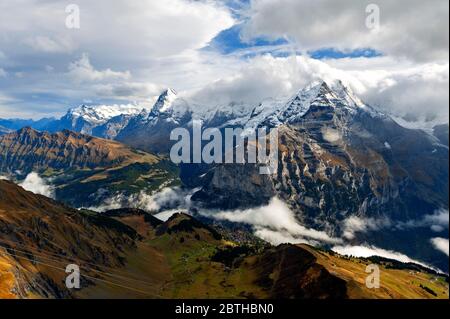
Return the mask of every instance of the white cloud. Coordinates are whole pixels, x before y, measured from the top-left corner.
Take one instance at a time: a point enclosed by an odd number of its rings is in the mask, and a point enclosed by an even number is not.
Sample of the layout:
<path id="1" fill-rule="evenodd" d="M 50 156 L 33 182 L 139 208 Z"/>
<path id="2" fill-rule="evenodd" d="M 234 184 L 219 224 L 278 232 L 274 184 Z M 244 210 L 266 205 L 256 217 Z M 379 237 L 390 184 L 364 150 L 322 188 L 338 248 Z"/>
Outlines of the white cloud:
<path id="1" fill-rule="evenodd" d="M 363 218 L 356 216 L 352 216 L 344 220 L 343 225 L 343 237 L 347 239 L 351 239 L 355 238 L 356 233 L 364 233 L 370 231 L 377 231 L 384 228 L 390 227 L 392 224 L 390 220 L 386 218 L 379 219 L 371 218 Z"/>
<path id="2" fill-rule="evenodd" d="M 143 101 L 152 97 L 147 94 L 153 93 L 152 86 L 176 88 L 180 91 L 193 87 L 198 87 L 218 78 L 225 66 L 217 55 L 199 50 L 204 47 L 220 32 L 232 26 L 235 22 L 230 11 L 219 2 L 204 0 L 199 1 L 181 0 L 154 1 L 148 0 L 134 2 L 119 0 L 112 3 L 106 0 L 94 1 L 82 0 L 75 3 L 80 7 L 81 29 L 69 29 L 65 28 L 65 4 L 55 0 L 43 1 L 21 0 L 17 1 L 1 1 L 0 6 L 0 45 L 3 57 L 8 57 L 6 65 L 1 57 L 2 68 L 8 71 L 10 67 L 27 72 L 27 77 L 4 82 L 0 76 L 0 86 L 3 92 L 22 98 L 20 110 L 14 112 L 34 117 L 54 115 L 66 111 L 67 107 L 86 99 L 101 104 L 111 100 Z M 102 87 L 89 85 L 86 81 L 102 81 Z M 45 65 L 52 65 L 52 73 L 47 72 Z M 71 62 L 71 69 L 67 77 L 67 67 Z M 89 57 L 80 58 L 84 51 Z"/>
<path id="3" fill-rule="evenodd" d="M 403 222 L 398 222 L 394 225 L 396 228 L 401 230 L 406 229 L 425 227 L 430 227 L 431 230 L 435 232 L 441 232 L 449 228 L 449 211 L 445 209 L 439 209 L 432 214 L 428 214 L 424 215 L 421 219 L 415 220 L 410 220 Z"/>
<path id="4" fill-rule="evenodd" d="M 254 235 L 274 245 L 279 245 L 288 243 L 295 244 L 303 244 L 301 243 L 312 245 L 320 245 L 320 242 L 314 241 L 316 240 L 307 239 L 298 236 L 294 236 L 286 232 L 282 232 L 265 228 L 256 227 Z"/>
<path id="5" fill-rule="evenodd" d="M 69 70 L 68 74 L 76 81 L 80 82 L 87 81 L 119 80 L 125 80 L 130 79 L 131 75 L 129 71 L 121 72 L 110 70 L 112 69 L 98 70 L 94 69 L 90 62 L 89 57 L 86 53 L 83 53 L 80 59 L 69 64 Z"/>
<path id="6" fill-rule="evenodd" d="M 37 173 L 33 172 L 31 173 L 30 173 L 26 176 L 25 180 L 20 183 L 19 186 L 23 187 L 25 190 L 33 192 L 33 193 L 43 195 L 52 198 L 54 197 L 54 191 L 52 186 L 47 183 L 47 181 L 40 177 Z"/>
<path id="7" fill-rule="evenodd" d="M 323 138 L 327 141 L 331 143 L 335 143 L 339 141 L 342 137 L 341 133 L 337 130 L 336 130 L 329 128 L 323 128 L 322 131 Z"/>
<path id="8" fill-rule="evenodd" d="M 166 187 L 153 194 L 148 194 L 144 191 L 133 195 L 127 195 L 120 193 L 106 199 L 102 205 L 87 208 L 99 212 L 126 207 L 138 208 L 150 212 L 160 212 L 164 210 L 185 209 L 190 206 L 190 198 L 195 190 L 186 190 L 176 187 L 174 188 Z"/>
<path id="9" fill-rule="evenodd" d="M 449 32 L 449 6 L 448 1 L 438 0 L 425 1 L 417 0 L 401 0 L 397 1 L 379 0 L 375 2 L 368 0 L 361 1 L 345 0 L 317 0 L 313 1 L 299 0 L 254 0 L 248 13 L 248 22 L 245 27 L 244 38 L 251 39 L 256 37 L 283 38 L 288 38 L 295 42 L 301 50 L 310 50 L 333 47 L 343 50 L 370 47 L 392 56 L 403 57 L 414 60 L 448 60 Z M 366 27 L 366 22 L 367 15 L 366 8 L 369 3 L 375 3 L 380 9 L 380 28 L 377 32 Z"/>
<path id="10" fill-rule="evenodd" d="M 38 36 L 34 37 L 31 37 L 24 40 L 24 42 L 34 50 L 39 52 L 50 53 L 68 53 L 72 52 L 75 48 L 73 44 L 70 39 L 66 38 L 53 39 L 49 37 L 43 36 Z"/>
<path id="11" fill-rule="evenodd" d="M 420 219 L 404 221 L 392 221 L 387 217 L 375 218 L 352 216 L 346 219 L 342 223 L 342 227 L 343 231 L 342 236 L 347 239 L 351 239 L 355 238 L 357 233 L 364 233 L 378 231 L 385 229 L 401 230 L 419 228 L 428 227 L 435 232 L 442 232 L 449 227 L 449 211 L 444 209 L 440 209 L 431 214 L 427 214 L 421 217 Z"/>
<path id="12" fill-rule="evenodd" d="M 448 87 L 449 83 L 449 62 L 416 64 L 385 57 L 370 59 L 365 58 L 355 59 L 346 59 L 327 62 L 331 65 L 348 73 L 348 76 L 353 77 L 360 83 L 360 93 L 366 101 L 392 114 L 406 118 L 410 121 L 421 122 L 436 120 L 440 122 L 448 122 L 449 115 L 448 111 L 449 97 Z"/>
<path id="13" fill-rule="evenodd" d="M 338 243 L 342 240 L 330 236 L 324 232 L 307 228 L 299 224 L 294 214 L 285 203 L 275 197 L 270 202 L 267 206 L 243 210 L 225 211 L 218 212 L 201 210 L 200 213 L 219 220 L 225 220 L 238 223 L 244 223 L 254 227 L 256 235 L 275 244 L 285 242 L 298 243 L 314 241 L 329 243 Z"/>
<path id="14" fill-rule="evenodd" d="M 335 246 L 331 249 L 339 254 L 344 255 L 358 257 L 366 258 L 374 256 L 379 256 L 385 258 L 396 260 L 405 263 L 413 263 L 432 269 L 436 270 L 436 268 L 431 267 L 431 266 L 417 260 L 412 259 L 405 255 L 397 252 L 383 249 L 373 246 L 353 246 L 347 245 L 345 246 Z"/>
<path id="15" fill-rule="evenodd" d="M 433 238 L 432 237 L 431 242 L 436 249 L 442 252 L 448 256 L 449 256 L 449 239 L 442 238 L 436 237 L 438 238 Z"/>
<path id="16" fill-rule="evenodd" d="M 166 210 L 154 215 L 154 216 L 160 220 L 165 222 L 166 221 L 172 216 L 175 214 L 180 213 L 187 213 L 188 215 L 188 211 L 184 209 L 174 209 L 170 210 Z"/>
<path id="17" fill-rule="evenodd" d="M 77 47 L 90 48 L 98 52 L 108 53 L 108 58 L 112 56 L 118 57 L 125 53 L 133 59 L 139 57 L 143 58 L 147 55 L 158 57 L 177 54 L 185 50 L 197 49 L 205 46 L 216 34 L 232 25 L 234 21 L 229 10 L 217 3 L 210 1 L 197 1 L 175 0 L 157 1 L 147 0 L 134 3 L 124 0 L 118 0 L 112 4 L 107 0 L 92 1 L 80 0 L 76 3 L 80 9 L 81 28 L 72 30 L 65 27 L 65 19 L 67 15 L 65 11 L 66 4 L 53 0 L 42 2 L 31 0 L 22 0 L 18 3 L 14 1 L 2 1 L 0 8 L 0 34 L 4 35 L 3 42 L 7 44 L 22 39 L 38 39 L 39 47 L 53 51 L 64 38 L 66 42 L 76 43 Z M 2 50 L 9 51 L 10 47 L 2 46 Z"/>
<path id="18" fill-rule="evenodd" d="M 0 68 L 0 77 L 6 77 L 7 76 L 7 72 L 2 68 Z"/>
<path id="19" fill-rule="evenodd" d="M 93 86 L 95 92 L 98 96 L 105 97 L 117 98 L 122 97 L 128 100 L 129 99 L 142 102 L 148 101 L 149 104 L 154 104 L 157 98 L 164 88 L 163 86 L 151 83 L 122 82 L 117 83 L 98 84 Z M 154 100 L 151 98 L 154 97 Z"/>

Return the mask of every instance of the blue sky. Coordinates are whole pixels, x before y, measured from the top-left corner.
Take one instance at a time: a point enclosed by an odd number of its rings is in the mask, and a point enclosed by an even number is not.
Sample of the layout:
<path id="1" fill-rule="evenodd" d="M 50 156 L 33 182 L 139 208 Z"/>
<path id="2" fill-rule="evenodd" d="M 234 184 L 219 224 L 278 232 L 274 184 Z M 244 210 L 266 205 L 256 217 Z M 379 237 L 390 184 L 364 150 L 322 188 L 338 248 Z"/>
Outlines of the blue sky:
<path id="1" fill-rule="evenodd" d="M 251 49 L 262 49 L 260 50 L 254 50 L 253 54 L 244 54 L 243 57 L 246 58 L 260 54 L 272 54 L 276 56 L 285 56 L 293 54 L 293 47 L 291 42 L 284 38 L 280 38 L 273 40 L 262 37 L 258 37 L 247 41 L 243 39 L 242 30 L 246 23 L 245 19 L 232 27 L 221 32 L 215 37 L 205 49 L 208 50 L 214 50 L 225 55 L 244 51 L 251 52 Z M 382 53 L 371 48 L 361 48 L 343 51 L 332 47 L 328 47 L 310 51 L 306 54 L 315 59 L 330 59 L 353 58 L 358 58 L 362 57 L 369 58 L 382 56 Z M 242 8 L 233 3 L 233 8 Z M 237 14 L 237 18 L 241 17 Z"/>

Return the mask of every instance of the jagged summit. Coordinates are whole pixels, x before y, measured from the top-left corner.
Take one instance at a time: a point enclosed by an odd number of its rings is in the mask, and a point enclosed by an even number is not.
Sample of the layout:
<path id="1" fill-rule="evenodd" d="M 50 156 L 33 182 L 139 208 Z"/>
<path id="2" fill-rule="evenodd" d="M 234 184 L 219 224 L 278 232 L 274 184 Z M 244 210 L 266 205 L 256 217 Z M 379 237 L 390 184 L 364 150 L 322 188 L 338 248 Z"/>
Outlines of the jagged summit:
<path id="1" fill-rule="evenodd" d="M 168 88 L 162 92 L 154 106 L 153 105 L 152 112 L 155 113 L 163 113 L 167 111 L 172 105 L 173 102 L 178 98 L 177 95 L 176 91 L 170 88 Z"/>
<path id="2" fill-rule="evenodd" d="M 341 113 L 343 112 L 350 115 L 356 114 L 359 111 L 369 111 L 371 115 L 377 115 L 378 113 L 368 106 L 358 97 L 354 94 L 350 88 L 346 86 L 340 81 L 329 84 L 323 80 L 315 81 L 301 89 L 294 95 L 288 99 L 269 100 L 262 102 L 258 107 L 254 108 L 250 117 L 246 124 L 246 128 L 252 128 L 260 126 L 278 126 L 284 124 L 293 123 L 305 120 L 306 117 L 313 118 L 317 118 L 318 114 L 328 113 L 330 117 L 337 109 Z"/>

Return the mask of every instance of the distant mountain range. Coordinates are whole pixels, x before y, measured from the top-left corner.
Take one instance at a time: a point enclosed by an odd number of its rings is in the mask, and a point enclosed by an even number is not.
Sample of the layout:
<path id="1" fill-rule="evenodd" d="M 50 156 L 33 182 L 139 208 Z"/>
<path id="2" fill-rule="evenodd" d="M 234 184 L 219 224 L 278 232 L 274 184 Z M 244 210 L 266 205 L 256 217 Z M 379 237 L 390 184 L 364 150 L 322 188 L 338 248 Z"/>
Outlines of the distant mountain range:
<path id="1" fill-rule="evenodd" d="M 180 98 L 174 90 L 169 88 L 162 92 L 152 108 L 144 108 L 138 104 L 92 105 L 82 105 L 69 109 L 65 115 L 59 119 L 51 118 L 44 118 L 39 120 L 9 119 L 0 119 L 0 134 L 16 130 L 28 126 L 38 130 L 53 132 L 61 131 L 65 129 L 102 138 L 122 140 L 144 149 L 154 150 L 157 146 L 157 138 L 151 138 L 155 135 L 162 137 L 170 127 L 186 125 L 194 117 L 202 121 L 206 127 L 231 127 L 236 126 L 245 127 L 250 129 L 259 126 L 275 126 L 297 122 L 303 117 L 308 110 L 312 101 L 316 98 L 323 82 L 318 81 L 306 87 L 293 96 L 287 99 L 266 99 L 257 104 L 249 104 L 238 102 L 234 102 L 227 104 L 218 104 L 214 103 L 206 104 Z M 366 104 L 339 80 L 330 87 L 334 95 L 330 100 L 342 99 L 344 107 L 356 110 L 364 109 L 373 115 L 386 116 Z M 445 131 L 449 124 L 435 126 L 436 134 L 445 139 Z"/>

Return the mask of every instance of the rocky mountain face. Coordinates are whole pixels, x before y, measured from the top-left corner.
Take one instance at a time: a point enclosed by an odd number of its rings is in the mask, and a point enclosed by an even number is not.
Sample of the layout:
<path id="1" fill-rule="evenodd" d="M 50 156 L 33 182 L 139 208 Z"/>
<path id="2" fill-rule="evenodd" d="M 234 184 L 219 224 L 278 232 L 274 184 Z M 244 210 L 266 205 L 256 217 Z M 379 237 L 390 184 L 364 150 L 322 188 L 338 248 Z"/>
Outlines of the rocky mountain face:
<path id="1" fill-rule="evenodd" d="M 326 231 L 334 236 L 341 237 L 345 219 L 354 216 L 363 219 L 388 219 L 392 221 L 405 223 L 422 219 L 424 215 L 431 214 L 440 209 L 448 209 L 448 169 L 449 159 L 448 147 L 423 131 L 407 129 L 399 125 L 388 116 L 377 112 L 357 99 L 348 89 L 342 86 L 332 89 L 325 83 L 302 91 L 283 108 L 261 118 L 259 112 L 254 112 L 255 121 L 251 116 L 246 125 L 258 126 L 279 127 L 279 153 L 278 170 L 275 175 L 260 176 L 255 165 L 224 164 L 211 167 L 197 185 L 202 188 L 191 198 L 205 207 L 221 209 L 237 209 L 267 205 L 271 197 L 277 196 L 287 203 L 302 225 Z M 384 237 L 377 234 L 367 234 L 359 240 L 403 252 L 448 270 L 448 261 L 442 253 L 433 249 L 428 240 L 437 235 L 430 230 L 409 229 L 393 241 L 387 230 L 382 230 Z M 354 238 L 354 243 L 358 243 L 358 238 Z"/>
<path id="2" fill-rule="evenodd" d="M 152 192 L 164 186 L 178 184 L 177 168 L 165 158 L 135 150 L 118 142 L 94 137 L 66 130 L 56 133 L 40 132 L 30 128 L 24 128 L 18 131 L 0 137 L 0 172 L 18 180 L 25 178 L 29 173 L 34 172 L 49 180 L 50 187 L 54 190 L 56 198 L 76 207 L 82 206 L 87 207 L 104 204 L 104 201 L 116 196 L 125 201 L 127 197 L 145 191 Z"/>
<path id="3" fill-rule="evenodd" d="M 403 128 L 386 115 L 379 113 L 350 97 L 345 88 L 339 92 L 334 91 L 325 83 L 308 90 L 309 94 L 302 92 L 284 109 L 279 110 L 263 119 L 259 119 L 256 126 L 279 127 L 279 162 L 277 174 L 271 175 L 270 180 L 260 177 L 258 182 L 256 176 L 258 172 L 253 165 L 216 165 L 209 174 L 212 178 L 203 179 L 206 188 L 211 187 L 209 193 L 217 195 L 222 187 L 227 194 L 233 188 L 236 193 L 260 186 L 262 200 L 258 204 L 265 204 L 272 193 L 292 202 L 294 207 L 300 211 L 311 209 L 316 210 L 310 214 L 316 218 L 325 212 L 333 210 L 343 216 L 355 213 L 372 216 L 382 215 L 386 209 L 385 204 L 400 201 L 399 207 L 392 207 L 393 218 L 405 218 L 418 217 L 409 209 L 414 206 L 417 215 L 422 210 L 427 211 L 448 205 L 448 148 L 438 143 L 425 132 Z M 252 177 L 243 179 L 251 181 L 252 187 L 245 182 L 238 182 L 232 177 L 247 174 Z M 232 200 L 234 208 L 246 206 Z M 340 92 L 347 95 L 340 98 Z M 353 201 L 357 206 L 349 206 Z M 208 206 L 212 201 L 206 200 Z M 332 198 L 326 195 L 333 194 Z"/>
<path id="4" fill-rule="evenodd" d="M 175 92 L 171 89 L 166 89 L 161 95 L 149 113 L 145 112 L 141 112 L 138 116 L 130 120 L 127 126 L 117 135 L 116 139 L 128 145 L 148 151 L 159 153 L 168 153 L 170 149 L 170 134 L 172 130 L 178 127 L 186 127 L 192 118 L 192 112 L 187 102 L 182 99 L 178 99 Z"/>
<path id="5" fill-rule="evenodd" d="M 28 127 L 26 127 L 20 130 L 2 137 L 0 141 L 0 155 L 1 153 L 0 169 L 5 172 L 10 171 L 21 170 L 27 173 L 34 170 L 78 168 L 79 169 L 113 166 L 128 161 L 137 160 L 139 156 L 137 152 L 132 152 L 129 148 L 117 142 L 103 140 L 86 135 L 66 130 L 53 134 L 46 132 L 40 132 Z"/>

